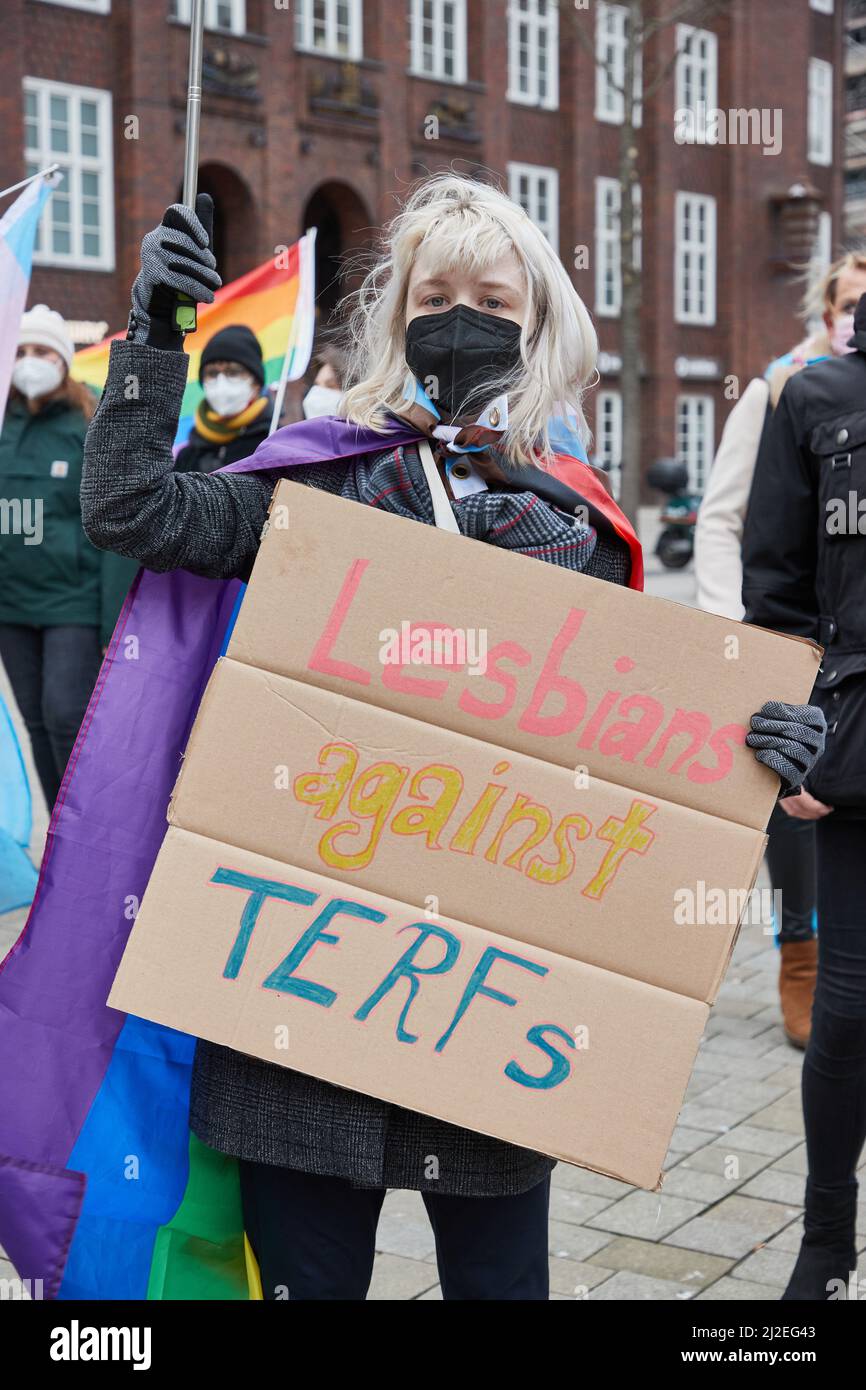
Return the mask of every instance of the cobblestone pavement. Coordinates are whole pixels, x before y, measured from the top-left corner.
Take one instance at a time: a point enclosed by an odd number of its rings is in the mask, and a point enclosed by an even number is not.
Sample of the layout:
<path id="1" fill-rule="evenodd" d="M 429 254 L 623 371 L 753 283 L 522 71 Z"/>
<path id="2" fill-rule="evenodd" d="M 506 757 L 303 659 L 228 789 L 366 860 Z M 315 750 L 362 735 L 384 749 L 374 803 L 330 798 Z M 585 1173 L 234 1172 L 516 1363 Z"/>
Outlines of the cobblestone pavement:
<path id="1" fill-rule="evenodd" d="M 805 1159 L 799 1088 L 802 1054 L 787 1043 L 779 1023 L 777 987 L 778 956 L 771 937 L 758 924 L 742 928 L 729 970 L 702 1041 L 668 1157 L 662 1192 L 649 1193 L 588 1171 L 561 1164 L 554 1171 L 549 1240 L 552 1300 L 777 1300 L 791 1272 L 801 1236 Z M 379 1228 L 371 1298 L 378 1300 L 440 1299 L 432 1234 L 419 1194 L 399 1191 L 387 1195 Z M 693 603 L 694 583 L 691 571 L 667 574 L 650 559 L 647 589 L 682 603 Z M 0 920 L 0 957 L 22 929 L 24 912 Z M 866 1198 L 858 1222 L 859 1277 L 866 1280 Z M 45 813 L 36 816 L 34 851 L 44 833 Z M 0 1278 L 12 1276 L 11 1266 L 0 1258 Z M 0 669 L 0 690 L 8 696 Z"/>

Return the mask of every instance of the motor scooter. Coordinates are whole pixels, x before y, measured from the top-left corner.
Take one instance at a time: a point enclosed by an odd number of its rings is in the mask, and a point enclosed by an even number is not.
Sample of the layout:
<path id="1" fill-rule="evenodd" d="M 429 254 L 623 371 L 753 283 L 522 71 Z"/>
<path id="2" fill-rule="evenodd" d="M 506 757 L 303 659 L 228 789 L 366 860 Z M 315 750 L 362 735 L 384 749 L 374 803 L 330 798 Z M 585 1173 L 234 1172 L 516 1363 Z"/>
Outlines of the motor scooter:
<path id="1" fill-rule="evenodd" d="M 672 458 L 658 459 L 647 471 L 647 480 L 651 486 L 668 495 L 660 515 L 661 529 L 655 551 L 664 566 L 670 569 L 684 568 L 693 557 L 696 521 L 702 495 L 688 491 L 688 471 L 685 465 Z"/>

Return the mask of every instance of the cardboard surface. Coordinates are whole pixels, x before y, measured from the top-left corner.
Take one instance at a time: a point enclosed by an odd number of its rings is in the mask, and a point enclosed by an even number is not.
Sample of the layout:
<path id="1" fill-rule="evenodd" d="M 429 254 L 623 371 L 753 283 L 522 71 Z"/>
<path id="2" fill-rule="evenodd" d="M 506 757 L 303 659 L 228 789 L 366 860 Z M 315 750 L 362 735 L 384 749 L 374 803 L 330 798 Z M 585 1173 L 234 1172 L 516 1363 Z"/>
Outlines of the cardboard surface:
<path id="1" fill-rule="evenodd" d="M 724 923 L 675 921 L 681 887 L 752 885 L 764 850 L 764 834 L 594 779 L 578 790 L 570 772 L 427 724 L 225 659 L 211 678 L 170 808 L 169 821 L 197 833 L 377 891 L 423 910 L 432 899 L 439 911 L 528 943 L 706 1001 L 712 1001 L 733 944 L 740 912 L 730 911 Z"/>
<path id="2" fill-rule="evenodd" d="M 707 1014 L 720 983 L 760 857 L 779 782 L 742 744 L 750 716 L 767 698 L 806 702 L 818 667 L 819 649 L 629 591 L 283 481 L 275 492 L 271 517 L 227 653 L 211 676 L 168 813 L 171 821 L 109 1000 L 112 1005 L 230 1047 L 651 1188 L 656 1187 Z M 709 892 L 723 899 L 722 915 L 679 915 L 682 896 L 701 905 Z"/>
<path id="3" fill-rule="evenodd" d="M 521 1144 L 651 1188 L 655 1188 L 708 1010 L 707 1005 L 524 945 L 443 916 L 432 922 L 402 904 L 173 827 L 168 832 L 134 930 L 135 949 L 122 962 L 108 1003 L 186 1030 L 256 1056 Z M 393 974 L 400 961 L 417 968 L 415 998 L 410 997 L 408 977 Z M 307 904 L 266 896 L 263 889 L 307 893 Z M 241 918 L 260 891 L 259 911 L 247 934 Z"/>
<path id="4" fill-rule="evenodd" d="M 779 781 L 742 744 L 750 717 L 767 699 L 806 703 L 818 671 L 819 648 L 634 591 L 284 481 L 275 491 L 271 524 L 228 650 L 232 658 L 572 769 L 584 766 L 591 775 L 764 831 L 777 794 Z M 403 623 L 440 625 L 485 635 L 488 674 L 382 664 L 382 632 L 401 631 Z"/>

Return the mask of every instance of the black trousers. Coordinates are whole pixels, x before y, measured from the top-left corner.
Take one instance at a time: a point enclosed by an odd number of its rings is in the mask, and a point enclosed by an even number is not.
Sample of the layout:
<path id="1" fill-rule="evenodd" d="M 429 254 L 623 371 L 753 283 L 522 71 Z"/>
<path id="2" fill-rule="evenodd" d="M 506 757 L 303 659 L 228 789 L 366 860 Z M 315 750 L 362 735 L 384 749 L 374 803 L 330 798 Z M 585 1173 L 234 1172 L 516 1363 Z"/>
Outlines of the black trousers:
<path id="1" fill-rule="evenodd" d="M 852 1184 L 866 1138 L 866 820 L 837 820 L 833 814 L 816 823 L 818 882 L 818 974 L 810 1037 L 804 1061 L 802 1088 L 810 1179 L 821 1188 L 842 1188 Z"/>
<path id="2" fill-rule="evenodd" d="M 365 1300 L 373 1269 L 376 1229 L 386 1189 L 356 1189 L 345 1179 L 312 1175 L 277 1166 L 240 1161 L 240 1179 L 245 1227 L 260 1268 L 265 1300 Z M 485 1198 L 422 1194 L 434 1234 L 441 1289 L 445 1300 L 545 1301 L 549 1294 L 548 1259 L 548 1218 L 550 1177 L 523 1194 Z"/>
<path id="3" fill-rule="evenodd" d="M 777 802 L 769 822 L 766 858 L 773 889 L 781 891 L 781 920 L 775 924 L 779 943 L 811 940 L 814 932 L 813 918 L 816 895 L 815 823 L 790 817 Z"/>
<path id="4" fill-rule="evenodd" d="M 41 628 L 16 624 L 0 624 L 0 655 L 16 700 L 30 737 L 35 765 L 49 812 L 54 804 L 64 772 L 101 665 L 101 650 L 98 630 L 95 626 L 63 625 Z"/>

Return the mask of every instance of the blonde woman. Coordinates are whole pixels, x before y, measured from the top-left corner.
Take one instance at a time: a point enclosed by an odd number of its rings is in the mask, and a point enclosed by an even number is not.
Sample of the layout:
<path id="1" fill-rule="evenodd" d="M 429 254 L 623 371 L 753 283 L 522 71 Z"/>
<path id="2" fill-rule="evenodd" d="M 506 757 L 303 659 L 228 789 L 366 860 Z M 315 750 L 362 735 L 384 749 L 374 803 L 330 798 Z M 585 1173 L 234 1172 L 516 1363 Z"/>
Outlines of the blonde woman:
<path id="1" fill-rule="evenodd" d="M 176 205 L 144 242 L 127 342 L 114 344 L 108 384 L 88 439 L 81 505 L 93 542 L 134 556 L 152 569 L 186 568 L 211 577 L 248 576 L 282 460 L 306 446 L 317 463 L 290 469 L 292 479 L 427 524 L 446 524 L 466 536 L 620 584 L 640 582 L 640 555 L 634 533 L 589 467 L 571 462 L 568 485 L 549 441 L 548 420 L 566 413 L 582 422 L 582 396 L 595 364 L 596 340 L 589 316 L 548 242 L 519 207 L 488 185 L 444 174 L 419 186 L 386 231 L 380 256 L 359 293 L 352 325 L 349 382 L 338 420 L 302 422 L 279 432 L 259 451 L 271 466 L 260 471 L 179 476 L 171 471 L 171 445 L 186 377 L 186 360 L 168 314 L 177 291 L 208 301 L 219 282 L 209 245 L 207 200 L 199 200 L 197 216 Z M 378 1216 L 388 1187 L 420 1191 L 434 1228 L 442 1289 L 445 1299 L 541 1300 L 548 1297 L 547 1222 L 550 1158 L 202 1041 L 197 1043 L 189 1122 L 200 1140 L 239 1159 L 245 1224 L 260 1266 L 265 1298 L 364 1299 L 371 1278 Z M 775 706 L 779 722 L 758 721 L 756 754 L 790 782 L 798 781 L 820 748 L 822 733 L 810 710 Z M 341 434 L 352 442 L 338 458 L 322 450 Z M 134 401 L 124 387 L 132 374 L 140 386 Z"/>

